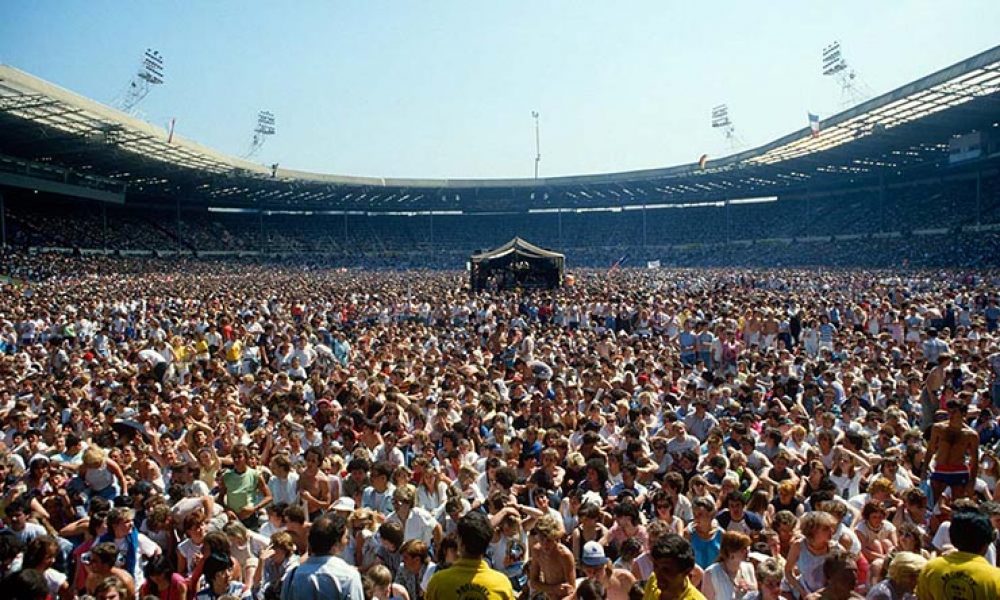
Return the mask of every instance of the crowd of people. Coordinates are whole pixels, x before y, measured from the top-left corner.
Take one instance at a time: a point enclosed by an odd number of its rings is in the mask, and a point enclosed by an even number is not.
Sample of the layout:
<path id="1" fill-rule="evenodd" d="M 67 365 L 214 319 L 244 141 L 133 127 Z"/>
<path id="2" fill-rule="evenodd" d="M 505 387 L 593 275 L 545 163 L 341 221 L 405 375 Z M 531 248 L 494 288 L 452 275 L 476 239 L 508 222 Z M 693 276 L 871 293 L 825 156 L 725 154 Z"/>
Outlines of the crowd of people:
<path id="1" fill-rule="evenodd" d="M 647 210 L 627 210 L 609 199 L 604 210 L 584 210 L 568 197 L 559 212 L 528 212 L 529 206 L 515 203 L 499 206 L 496 198 L 463 199 L 461 205 L 436 206 L 435 210 L 461 209 L 460 214 L 427 214 L 428 205 L 413 204 L 414 214 L 368 213 L 359 206 L 350 214 L 331 214 L 316 210 L 230 213 L 201 210 L 129 203 L 118 205 L 43 194 L 7 195 L 4 211 L 7 243 L 16 248 L 62 248 L 87 252 L 164 253 L 284 256 L 301 264 L 324 263 L 334 267 L 463 269 L 471 254 L 506 243 L 515 236 L 566 253 L 572 266 L 600 268 L 628 255 L 628 266 L 643 266 L 651 260 L 667 266 L 700 267 L 748 266 L 777 268 L 822 266 L 888 268 L 904 264 L 917 268 L 952 267 L 979 269 L 1000 267 L 1000 177 L 986 170 L 979 179 L 972 175 L 911 181 L 884 189 L 846 186 L 834 191 L 809 194 L 784 193 L 774 201 L 754 203 L 695 202 L 691 205 L 651 202 Z"/>
<path id="2" fill-rule="evenodd" d="M 1000 393 L 1000 298 L 997 273 L 943 271 L 647 270 L 577 271 L 573 285 L 552 291 L 470 292 L 465 273 L 297 268 L 265 264 L 6 255 L 0 300 L 0 597 L 205 600 L 254 599 L 690 599 L 1000 598 L 995 527 L 1000 524 L 1000 426 L 994 401 Z"/>

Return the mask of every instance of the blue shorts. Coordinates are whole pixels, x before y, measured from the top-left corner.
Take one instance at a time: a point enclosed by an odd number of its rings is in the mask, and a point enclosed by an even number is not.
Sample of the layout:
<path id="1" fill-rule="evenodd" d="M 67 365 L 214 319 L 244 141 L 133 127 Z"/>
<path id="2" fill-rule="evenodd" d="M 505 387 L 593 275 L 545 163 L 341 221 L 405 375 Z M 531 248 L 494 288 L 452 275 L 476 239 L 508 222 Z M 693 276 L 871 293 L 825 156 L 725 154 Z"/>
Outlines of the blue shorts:
<path id="1" fill-rule="evenodd" d="M 930 481 L 942 483 L 950 487 L 960 486 L 964 486 L 968 484 L 970 480 L 970 475 L 968 470 L 963 471 L 955 470 L 950 470 L 946 471 L 935 471 L 930 474 Z"/>

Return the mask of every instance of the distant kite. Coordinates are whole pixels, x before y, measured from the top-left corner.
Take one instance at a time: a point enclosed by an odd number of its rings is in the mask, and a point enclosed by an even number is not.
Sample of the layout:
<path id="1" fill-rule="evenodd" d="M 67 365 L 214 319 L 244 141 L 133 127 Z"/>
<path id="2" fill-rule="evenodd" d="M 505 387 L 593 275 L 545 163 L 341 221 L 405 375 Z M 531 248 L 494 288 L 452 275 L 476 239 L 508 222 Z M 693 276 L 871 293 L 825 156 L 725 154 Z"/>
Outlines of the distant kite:
<path id="1" fill-rule="evenodd" d="M 698 162 L 700 170 L 704 170 L 706 167 L 708 156 L 707 154 L 702 154 Z"/>

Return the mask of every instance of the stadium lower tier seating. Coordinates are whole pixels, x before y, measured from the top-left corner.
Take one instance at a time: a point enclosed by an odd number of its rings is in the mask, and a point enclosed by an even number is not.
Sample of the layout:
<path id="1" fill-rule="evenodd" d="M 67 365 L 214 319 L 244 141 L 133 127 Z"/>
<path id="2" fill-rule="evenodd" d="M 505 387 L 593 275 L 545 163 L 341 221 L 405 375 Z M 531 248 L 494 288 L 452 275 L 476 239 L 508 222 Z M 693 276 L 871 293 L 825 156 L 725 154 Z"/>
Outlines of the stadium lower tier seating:
<path id="1" fill-rule="evenodd" d="M 895 266 L 904 261 L 914 265 L 984 266 L 1000 263 L 994 230 L 1000 231 L 1000 175 L 983 178 L 977 203 L 976 180 L 932 181 L 880 190 L 866 189 L 789 198 L 765 203 L 578 212 L 462 215 L 347 215 L 230 213 L 181 211 L 143 207 L 106 205 L 48 197 L 15 198 L 7 202 L 8 243 L 16 248 L 43 247 L 132 252 L 237 253 L 296 256 L 303 260 L 333 264 L 396 267 L 462 268 L 470 253 L 501 244 L 516 236 L 566 253 L 570 264 L 600 267 L 628 254 L 630 265 L 658 259 L 664 264 L 692 266 L 763 265 Z"/>

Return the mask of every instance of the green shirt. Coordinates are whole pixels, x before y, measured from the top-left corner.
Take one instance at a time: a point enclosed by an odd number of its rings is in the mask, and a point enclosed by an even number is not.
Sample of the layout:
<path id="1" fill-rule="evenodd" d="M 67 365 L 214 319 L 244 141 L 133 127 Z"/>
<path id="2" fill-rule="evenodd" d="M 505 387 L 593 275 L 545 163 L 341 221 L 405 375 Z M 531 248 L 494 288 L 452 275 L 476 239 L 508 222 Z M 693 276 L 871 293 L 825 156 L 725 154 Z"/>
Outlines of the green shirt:
<path id="1" fill-rule="evenodd" d="M 226 491 L 225 504 L 227 508 L 237 513 L 244 508 L 253 503 L 253 499 L 258 489 L 259 474 L 255 469 L 247 468 L 245 472 L 241 474 L 232 469 L 225 472 L 222 478 Z"/>

